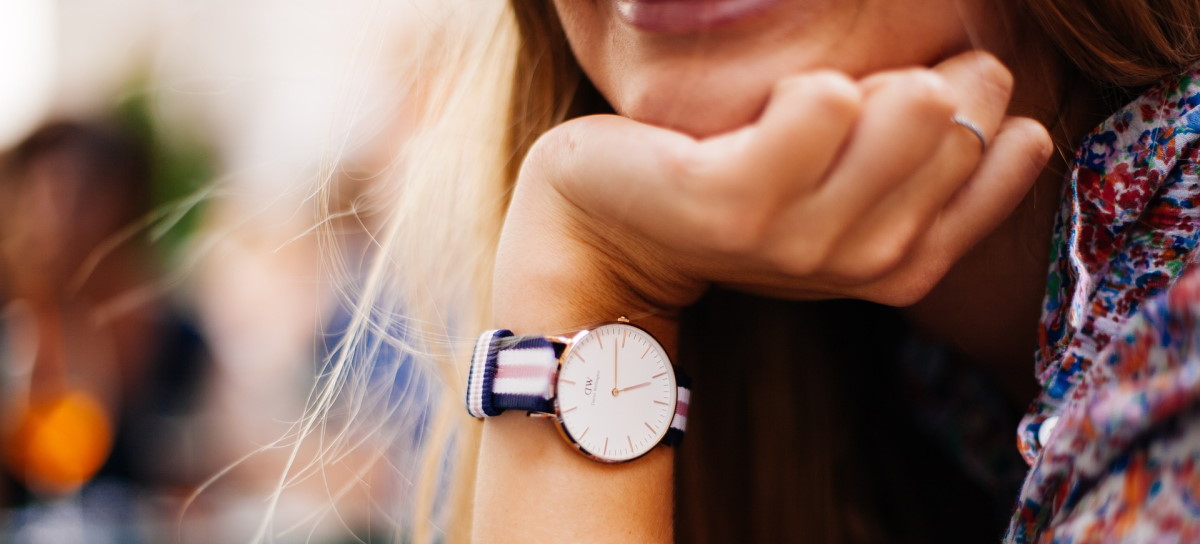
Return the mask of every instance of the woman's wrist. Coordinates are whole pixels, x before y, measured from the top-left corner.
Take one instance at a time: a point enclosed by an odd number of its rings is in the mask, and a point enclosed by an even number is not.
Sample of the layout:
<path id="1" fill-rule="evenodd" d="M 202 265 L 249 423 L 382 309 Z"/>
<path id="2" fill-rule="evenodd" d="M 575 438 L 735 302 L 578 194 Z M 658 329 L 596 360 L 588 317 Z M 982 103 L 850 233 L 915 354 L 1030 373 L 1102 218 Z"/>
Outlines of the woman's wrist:
<path id="1" fill-rule="evenodd" d="M 673 455 L 669 448 L 659 447 L 640 459 L 622 465 L 608 465 L 585 458 L 568 445 L 549 421 L 512 412 L 486 420 L 481 442 L 475 502 L 475 539 L 481 541 L 518 541 L 541 540 L 584 542 L 596 539 L 600 535 L 628 535 L 633 542 L 670 542 L 672 529 Z M 523 334 L 556 333 L 614 319 L 632 310 L 622 310 L 620 297 L 609 297 L 611 286 L 587 273 L 555 273 L 546 267 L 525 275 L 525 266 L 516 266 L 497 277 L 495 325 Z M 677 329 L 674 320 L 651 315 L 636 322 L 653 332 L 673 356 Z M 556 515 L 545 515 L 551 504 Z"/>
<path id="2" fill-rule="evenodd" d="M 670 353 L 674 352 L 676 328 L 675 312 L 702 291 L 701 283 L 679 279 L 668 283 L 658 278 L 678 275 L 647 270 L 651 265 L 637 256 L 646 252 L 629 241 L 616 240 L 616 233 L 605 233 L 600 226 L 594 225 L 549 185 L 536 177 L 538 168 L 528 164 L 513 198 L 498 248 L 493 283 L 493 318 L 495 326 L 510 329 L 520 334 L 562 334 L 626 316 L 656 335 Z"/>
<path id="3" fill-rule="evenodd" d="M 474 531 L 477 540 L 548 540 L 582 542 L 604 535 L 627 535 L 632 542 L 670 542 L 672 525 L 673 456 L 669 448 L 657 448 L 638 460 L 619 465 L 608 465 L 585 458 L 572 449 L 548 421 L 511 412 L 486 420 L 482 437 L 477 479 Z M 619 261 L 610 259 L 607 251 L 599 249 L 573 222 L 569 209 L 547 186 L 532 187 L 539 180 L 526 180 L 518 186 L 504 228 L 497 257 L 493 287 L 493 326 L 524 334 L 562 334 L 626 316 L 655 335 L 672 356 L 675 352 L 677 327 L 675 319 L 661 315 L 629 287 Z M 548 505 L 553 505 L 554 516 L 544 514 Z"/>

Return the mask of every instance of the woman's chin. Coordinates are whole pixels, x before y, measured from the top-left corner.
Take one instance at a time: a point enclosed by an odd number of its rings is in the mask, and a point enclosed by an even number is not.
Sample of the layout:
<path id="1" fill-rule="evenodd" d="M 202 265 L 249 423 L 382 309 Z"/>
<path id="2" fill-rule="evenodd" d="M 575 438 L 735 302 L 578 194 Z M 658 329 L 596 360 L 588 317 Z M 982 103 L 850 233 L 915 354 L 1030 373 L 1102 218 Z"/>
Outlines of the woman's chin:
<path id="1" fill-rule="evenodd" d="M 755 88 L 740 85 L 733 88 L 726 86 L 680 85 L 671 84 L 653 88 L 653 92 L 631 93 L 624 95 L 610 96 L 610 102 L 618 113 L 637 121 L 681 132 L 697 138 L 707 137 L 731 131 L 754 122 L 760 114 L 769 96 L 769 86 L 765 85 Z"/>

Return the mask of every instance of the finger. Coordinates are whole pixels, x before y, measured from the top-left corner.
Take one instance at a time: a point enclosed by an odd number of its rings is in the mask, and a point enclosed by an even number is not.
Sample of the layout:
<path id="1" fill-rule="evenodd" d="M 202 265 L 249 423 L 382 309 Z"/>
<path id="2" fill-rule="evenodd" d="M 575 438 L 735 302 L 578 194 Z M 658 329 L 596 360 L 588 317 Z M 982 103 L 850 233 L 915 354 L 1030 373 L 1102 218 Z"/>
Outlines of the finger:
<path id="1" fill-rule="evenodd" d="M 832 161 L 858 116 L 859 91 L 847 78 L 829 71 L 789 78 L 777 86 L 761 118 L 753 125 L 728 134 L 698 142 L 687 136 L 613 116 L 596 116 L 572 121 L 565 135 L 558 136 L 561 157 L 550 161 L 558 167 L 555 177 L 573 202 L 595 216 L 616 221 L 658 243 L 687 251 L 716 251 L 735 255 L 754 249 L 783 201 L 806 183 L 805 177 L 819 177 Z"/>
<path id="2" fill-rule="evenodd" d="M 944 246 L 949 257 L 958 258 L 999 225 L 1012 211 L 1027 193 L 1045 166 L 1053 150 L 1053 143 L 1045 127 L 1033 119 L 1012 116 L 1002 124 L 991 147 L 968 183 L 959 190 L 945 208 L 931 234 L 957 243 Z M 956 231 L 967 235 L 951 236 Z"/>
<path id="3" fill-rule="evenodd" d="M 730 179 L 713 173 L 710 155 L 702 155 L 697 141 L 686 135 L 611 115 L 598 115 L 572 120 L 549 132 L 535 144 L 521 170 L 522 176 L 517 188 L 528 182 L 547 184 L 575 209 L 566 215 L 589 222 L 582 230 L 614 238 L 634 239 L 667 248 L 676 255 L 696 257 L 697 268 L 704 268 L 699 258 L 704 255 L 745 253 L 756 244 L 762 226 L 772 218 L 756 209 L 754 180 L 741 176 Z"/>
<path id="4" fill-rule="evenodd" d="M 888 278 L 853 291 L 856 296 L 869 300 L 899 306 L 912 304 L 924 297 L 962 256 L 996 228 L 1015 208 L 1036 181 L 1053 149 L 1049 135 L 1042 125 L 1028 118 L 1009 118 L 1000 127 L 994 141 L 976 171 L 942 211 L 931 228 L 922 235 L 899 269 Z"/>
<path id="5" fill-rule="evenodd" d="M 888 226 L 896 213 L 903 213 L 932 218 L 969 177 L 982 155 L 983 147 L 977 137 L 964 127 L 954 125 L 938 146 L 936 153 L 929 157 L 903 187 L 880 204 L 879 213 L 869 213 L 869 218 Z M 957 90 L 954 115 L 963 117 L 978 127 L 985 138 L 992 138 L 1003 121 L 1011 94 L 1012 74 L 989 53 L 969 52 L 944 61 L 935 67 L 934 71 L 941 74 L 948 85 Z"/>
<path id="6" fill-rule="evenodd" d="M 834 246 L 862 219 L 863 212 L 875 206 L 923 164 L 930 157 L 951 128 L 949 119 L 954 109 L 951 93 L 938 76 L 927 70 L 910 70 L 894 73 L 878 82 L 871 94 L 866 97 L 863 110 L 847 148 L 835 164 L 824 184 L 812 198 L 796 202 L 776 224 L 768 243 L 767 259 L 784 269 L 800 273 L 838 252 Z"/>
<path id="7" fill-rule="evenodd" d="M 975 136 L 962 127 L 955 126 L 944 135 L 936 150 L 912 176 L 865 214 L 842 244 L 848 249 L 829 265 L 832 272 L 840 272 L 848 278 L 869 281 L 889 272 L 904 259 L 922 232 L 926 231 L 942 209 L 976 167 L 983 147 Z M 1011 94 L 1012 77 L 1008 70 L 989 54 L 972 52 L 954 57 L 938 65 L 934 71 L 943 75 L 948 85 L 958 90 L 955 113 L 978 121 L 985 136 L 994 135 L 1002 120 Z"/>
<path id="8" fill-rule="evenodd" d="M 857 122 L 862 105 L 863 94 L 854 81 L 842 74 L 830 71 L 819 71 L 785 78 L 776 83 L 764 111 L 756 122 L 742 129 L 701 142 L 702 153 L 711 153 L 720 166 L 729 169 L 720 173 L 734 180 L 754 179 L 773 180 L 785 189 L 778 197 L 782 198 L 798 193 L 787 189 L 807 189 L 823 178 Z"/>
<path id="9" fill-rule="evenodd" d="M 955 92 L 936 74 L 927 70 L 909 70 L 878 77 L 872 91 L 866 97 L 862 112 L 849 145 L 827 180 L 823 195 L 844 205 L 859 202 L 872 202 L 922 165 L 937 147 L 950 125 L 949 120 L 955 108 Z"/>
<path id="10" fill-rule="evenodd" d="M 958 90 L 959 102 L 954 113 L 980 130 L 985 140 L 991 140 L 1003 121 L 1011 97 L 1013 82 L 1013 74 L 994 56 L 984 51 L 971 51 L 951 57 L 935 66 L 932 70 L 942 75 L 948 85 Z M 981 156 L 982 142 L 967 128 L 959 125 L 955 140 L 958 144 L 957 153 L 964 156 Z"/>

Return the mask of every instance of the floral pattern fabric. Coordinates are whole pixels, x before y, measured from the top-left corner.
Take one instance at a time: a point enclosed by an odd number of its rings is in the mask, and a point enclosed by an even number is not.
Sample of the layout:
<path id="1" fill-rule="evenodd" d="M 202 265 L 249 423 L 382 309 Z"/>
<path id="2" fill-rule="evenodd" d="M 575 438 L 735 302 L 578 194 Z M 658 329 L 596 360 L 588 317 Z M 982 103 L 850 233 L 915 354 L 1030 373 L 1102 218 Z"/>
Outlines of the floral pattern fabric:
<path id="1" fill-rule="evenodd" d="M 1065 182 L 1061 208 L 1056 224 L 1035 371 L 1044 389 L 1018 426 L 1018 448 L 1031 466 L 1005 540 L 1018 543 L 1165 542 L 1200 542 L 1200 367 L 1200 267 L 1190 266 L 1200 255 L 1200 107 L 1200 68 L 1152 88 L 1093 130 L 1081 144 Z"/>

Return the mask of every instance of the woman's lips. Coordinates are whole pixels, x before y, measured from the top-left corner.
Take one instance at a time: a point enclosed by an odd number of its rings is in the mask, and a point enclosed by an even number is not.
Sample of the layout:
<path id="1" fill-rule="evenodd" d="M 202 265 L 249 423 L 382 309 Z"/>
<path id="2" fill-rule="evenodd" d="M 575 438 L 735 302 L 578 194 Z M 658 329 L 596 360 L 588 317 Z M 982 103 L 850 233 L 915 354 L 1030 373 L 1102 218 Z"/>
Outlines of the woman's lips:
<path id="1" fill-rule="evenodd" d="M 741 19 L 758 14 L 781 2 L 783 0 L 612 0 L 620 17 L 627 23 L 642 30 L 663 33 L 685 33 L 706 30 L 732 23 Z"/>

